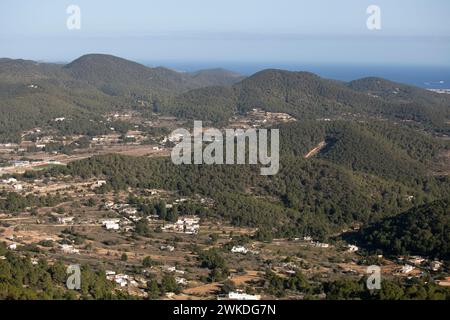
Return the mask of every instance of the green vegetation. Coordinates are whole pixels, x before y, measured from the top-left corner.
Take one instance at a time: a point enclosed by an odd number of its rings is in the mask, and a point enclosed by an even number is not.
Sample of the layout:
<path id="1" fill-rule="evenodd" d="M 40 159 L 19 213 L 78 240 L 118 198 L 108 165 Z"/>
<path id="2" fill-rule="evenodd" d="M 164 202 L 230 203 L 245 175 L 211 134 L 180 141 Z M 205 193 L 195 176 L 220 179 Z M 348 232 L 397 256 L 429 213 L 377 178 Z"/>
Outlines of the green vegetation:
<path id="1" fill-rule="evenodd" d="M 285 125 L 281 128 L 282 154 L 279 174 L 272 177 L 261 177 L 257 166 L 233 166 L 227 165 L 205 166 L 174 166 L 169 159 L 154 159 L 127 157 L 115 155 L 102 156 L 71 163 L 66 167 L 53 168 L 46 172 L 28 173 L 27 177 L 32 178 L 41 175 L 67 175 L 78 176 L 84 179 L 95 177 L 105 178 L 109 183 L 96 190 L 102 192 L 125 190 L 129 187 L 172 190 L 186 196 L 197 194 L 212 198 L 215 206 L 208 209 L 193 204 L 185 203 L 167 210 L 164 202 L 132 197 L 127 201 L 134 205 L 145 215 L 156 214 L 163 220 L 175 221 L 178 214 L 195 214 L 225 219 L 235 225 L 259 228 L 254 239 L 269 241 L 274 237 L 294 237 L 309 236 L 323 240 L 357 222 L 367 224 L 398 215 L 414 206 L 418 206 L 440 199 L 450 197 L 450 180 L 446 177 L 432 177 L 427 174 L 428 163 L 447 146 L 424 134 L 413 133 L 411 129 L 380 123 L 365 125 L 339 121 L 330 123 L 302 122 Z M 313 159 L 304 159 L 303 155 L 323 140 L 329 141 L 328 146 Z M 144 223 L 136 224 L 136 234 L 148 237 L 150 231 Z"/>
<path id="2" fill-rule="evenodd" d="M 325 283 L 324 290 L 329 300 L 446 300 L 450 299 L 450 290 L 447 288 L 441 287 L 433 283 L 424 282 L 417 280 L 407 283 L 400 280 L 392 280 L 384 279 L 382 282 L 381 290 L 368 291 L 366 287 L 366 279 L 363 278 L 359 281 L 347 279 L 337 280 L 333 282 Z"/>
<path id="3" fill-rule="evenodd" d="M 75 291 L 66 289 L 65 284 L 67 278 L 66 271 L 66 266 L 60 262 L 56 262 L 50 266 L 45 260 L 40 260 L 37 265 L 33 265 L 29 257 L 20 257 L 13 253 L 7 251 L 3 243 L 0 243 L 0 256 L 4 256 L 7 258 L 0 261 L 0 300 L 21 300 L 74 299 L 120 299 L 129 298 L 126 294 L 119 292 L 114 292 L 114 287 L 113 283 L 107 280 L 103 271 L 95 271 L 86 266 L 82 267 L 81 274 L 81 291 Z"/>
<path id="4" fill-rule="evenodd" d="M 99 115 L 127 107 L 141 106 L 140 102 L 144 101 L 146 105 L 153 105 L 155 112 L 160 112 L 157 105 L 164 103 L 177 94 L 188 90 L 206 86 L 212 83 L 219 85 L 227 85 L 240 81 L 240 77 L 224 70 L 206 71 L 194 74 L 180 73 L 164 68 L 151 68 L 113 56 L 92 54 L 83 56 L 67 65 L 37 63 L 33 61 L 4 59 L 0 59 L 0 111 L 2 115 L 0 119 L 0 142 L 19 141 L 21 131 L 38 127 L 48 127 L 56 129 L 63 135 L 75 134 L 92 135 L 105 134 L 111 126 L 117 129 L 118 125 L 106 124 Z M 65 117 L 65 121 L 55 122 L 54 118 Z M 144 108 L 144 112 L 149 110 Z"/>
<path id="5" fill-rule="evenodd" d="M 50 195 L 46 196 L 42 196 L 38 197 L 31 194 L 24 196 L 14 192 L 0 192 L 0 210 L 11 212 L 19 212 L 24 210 L 29 207 L 52 207 L 66 200 L 68 200 L 58 195 L 54 196 Z"/>
<path id="6" fill-rule="evenodd" d="M 364 245 L 373 249 L 380 249 L 387 253 L 391 254 L 402 255 L 411 254 L 440 258 L 450 260 L 450 202 L 446 200 L 444 201 L 438 201 L 413 209 L 394 217 L 384 219 L 363 229 L 358 236 Z"/>

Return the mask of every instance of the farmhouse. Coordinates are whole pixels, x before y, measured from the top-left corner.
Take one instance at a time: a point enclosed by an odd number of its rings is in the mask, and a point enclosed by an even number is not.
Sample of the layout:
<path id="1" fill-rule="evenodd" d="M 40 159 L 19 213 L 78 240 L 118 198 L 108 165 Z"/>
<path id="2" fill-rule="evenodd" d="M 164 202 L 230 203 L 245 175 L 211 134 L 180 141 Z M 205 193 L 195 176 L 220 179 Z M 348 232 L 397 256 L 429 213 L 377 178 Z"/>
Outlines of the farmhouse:
<path id="1" fill-rule="evenodd" d="M 231 250 L 232 253 L 237 253 L 246 254 L 248 253 L 248 249 L 244 248 L 246 247 L 240 246 L 234 246 Z"/>

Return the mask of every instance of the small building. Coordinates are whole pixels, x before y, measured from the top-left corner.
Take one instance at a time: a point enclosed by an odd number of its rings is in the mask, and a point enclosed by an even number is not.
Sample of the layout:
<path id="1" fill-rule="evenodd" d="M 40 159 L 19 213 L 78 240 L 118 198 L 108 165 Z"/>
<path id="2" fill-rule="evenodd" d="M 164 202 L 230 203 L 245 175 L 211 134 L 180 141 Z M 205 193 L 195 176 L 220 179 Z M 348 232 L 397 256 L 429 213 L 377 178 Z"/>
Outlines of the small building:
<path id="1" fill-rule="evenodd" d="M 133 208 L 124 208 L 121 212 L 125 214 L 131 215 L 135 215 L 137 213 L 137 209 Z"/>
<path id="2" fill-rule="evenodd" d="M 259 300 L 262 298 L 258 295 L 252 295 L 244 293 L 238 292 L 231 292 L 229 293 L 228 294 L 228 299 L 231 300 L 238 300 L 242 301 L 247 300 Z"/>
<path id="3" fill-rule="evenodd" d="M 163 244 L 160 248 L 161 251 L 166 251 L 173 252 L 175 250 L 174 246 L 168 245 L 164 246 Z"/>
<path id="4" fill-rule="evenodd" d="M 10 184 L 17 183 L 17 179 L 13 178 L 7 178 L 9 179 L 4 179 L 3 178 L 2 183 L 6 184 Z"/>
<path id="5" fill-rule="evenodd" d="M 410 265 L 404 265 L 401 270 L 401 273 L 406 274 L 410 273 L 411 272 L 416 268 Z"/>
<path id="6" fill-rule="evenodd" d="M 408 259 L 408 263 L 409 262 L 415 265 L 421 265 L 425 260 L 425 258 L 418 256 L 412 256 Z"/>
<path id="7" fill-rule="evenodd" d="M 106 220 L 102 221 L 103 228 L 104 226 L 106 230 L 119 230 L 120 228 L 120 224 L 119 226 L 120 219 L 113 219 L 109 220 Z"/>
<path id="8" fill-rule="evenodd" d="M 330 245 L 328 243 L 315 242 L 312 244 L 316 247 L 321 248 L 329 248 Z"/>
<path id="9" fill-rule="evenodd" d="M 237 253 L 246 254 L 248 253 L 248 249 L 244 248 L 246 247 L 240 246 L 234 246 L 231 250 L 232 253 Z"/>
<path id="10" fill-rule="evenodd" d="M 73 245 L 63 244 L 61 245 L 61 249 L 64 253 L 73 254 L 79 254 L 79 249 L 74 248 L 74 246 Z"/>
<path id="11" fill-rule="evenodd" d="M 23 190 L 23 185 L 21 184 L 14 184 L 13 187 L 14 190 L 19 191 Z"/>
<path id="12" fill-rule="evenodd" d="M 431 269 L 431 270 L 436 272 L 440 270 L 443 265 L 444 264 L 440 261 L 432 261 L 430 265 Z"/>
<path id="13" fill-rule="evenodd" d="M 75 217 L 58 217 L 58 222 L 62 224 L 68 224 L 73 222 L 74 218 Z"/>
<path id="14" fill-rule="evenodd" d="M 99 188 L 100 187 L 107 184 L 108 183 L 104 180 L 99 180 L 95 182 L 91 187 L 91 189 Z"/>
<path id="15" fill-rule="evenodd" d="M 175 280 L 178 285 L 187 285 L 188 283 L 188 281 L 184 278 L 179 277 L 175 277 Z"/>

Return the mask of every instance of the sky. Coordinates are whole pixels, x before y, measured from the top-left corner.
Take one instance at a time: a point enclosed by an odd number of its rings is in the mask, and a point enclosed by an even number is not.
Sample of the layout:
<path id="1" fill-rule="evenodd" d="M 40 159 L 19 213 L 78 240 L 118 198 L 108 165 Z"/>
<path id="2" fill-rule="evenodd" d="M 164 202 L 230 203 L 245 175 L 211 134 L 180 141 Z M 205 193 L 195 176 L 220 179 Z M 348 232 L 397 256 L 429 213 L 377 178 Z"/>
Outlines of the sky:
<path id="1" fill-rule="evenodd" d="M 218 63 L 222 62 L 261 63 L 268 62 L 284 64 L 294 63 L 337 64 L 450 66 L 450 1 L 443 0 L 243 0 L 82 0 L 0 0 L 0 57 L 19 58 L 60 62 L 70 61 L 86 53 L 107 53 L 138 61 L 152 62 L 177 61 Z M 366 11 L 369 5 L 377 5 L 381 10 L 381 30 L 368 30 L 366 23 L 369 16 Z M 77 5 L 81 10 L 80 29 L 68 30 L 66 23 L 70 15 L 66 11 L 69 5 Z"/>

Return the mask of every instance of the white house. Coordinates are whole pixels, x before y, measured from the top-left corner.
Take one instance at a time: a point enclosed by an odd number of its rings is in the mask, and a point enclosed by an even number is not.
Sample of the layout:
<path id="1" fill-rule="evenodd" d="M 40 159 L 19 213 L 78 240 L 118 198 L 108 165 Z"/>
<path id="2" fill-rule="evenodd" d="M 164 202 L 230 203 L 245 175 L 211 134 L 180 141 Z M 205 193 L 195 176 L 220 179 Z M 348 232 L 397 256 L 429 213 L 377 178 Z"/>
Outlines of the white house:
<path id="1" fill-rule="evenodd" d="M 165 246 L 164 245 L 160 247 L 161 252 L 162 251 L 167 251 L 172 252 L 176 249 L 173 246 L 169 245 Z"/>
<path id="2" fill-rule="evenodd" d="M 441 268 L 443 264 L 442 262 L 438 261 L 433 261 L 432 263 L 431 261 L 430 267 L 431 265 L 431 270 L 434 271 L 439 271 Z"/>
<path id="3" fill-rule="evenodd" d="M 230 292 L 228 295 L 228 299 L 233 300 L 260 300 L 261 297 L 258 295 L 252 295 L 244 293 L 238 292 Z"/>
<path id="4" fill-rule="evenodd" d="M 120 225 L 116 223 L 106 223 L 108 224 L 104 224 L 104 226 L 106 229 L 107 230 L 118 230 L 120 229 Z"/>
<path id="5" fill-rule="evenodd" d="M 73 245 L 63 244 L 61 245 L 61 249 L 64 253 L 75 254 L 79 254 L 79 250 L 73 247 Z"/>
<path id="6" fill-rule="evenodd" d="M 416 265 L 418 265 L 422 264 L 425 260 L 425 258 L 418 256 L 411 256 L 408 261 L 413 264 Z"/>
<path id="7" fill-rule="evenodd" d="M 188 281 L 184 278 L 179 277 L 175 277 L 175 280 L 177 284 L 182 285 L 187 285 L 188 283 Z"/>
<path id="8" fill-rule="evenodd" d="M 240 246 L 234 246 L 231 250 L 232 253 L 238 253 L 247 254 L 248 250 L 248 249 L 244 248 L 246 247 Z"/>
<path id="9" fill-rule="evenodd" d="M 65 224 L 72 223 L 74 219 L 74 217 L 58 217 L 58 222 L 62 224 Z"/>
<path id="10" fill-rule="evenodd" d="M 411 272 L 416 268 L 410 265 L 406 265 L 402 267 L 401 272 L 402 273 L 407 274 Z"/>
<path id="11" fill-rule="evenodd" d="M 100 187 L 108 183 L 104 180 L 99 180 L 95 182 L 91 187 L 91 189 L 99 188 Z"/>
<path id="12" fill-rule="evenodd" d="M 328 243 L 324 243 L 317 242 L 313 243 L 314 246 L 320 248 L 329 248 L 329 244 Z"/>
<path id="13" fill-rule="evenodd" d="M 14 178 L 7 178 L 9 179 L 4 179 L 3 178 L 2 183 L 7 184 L 17 183 L 16 182 L 18 181 Z"/>
<path id="14" fill-rule="evenodd" d="M 102 225 L 108 230 L 119 230 L 120 226 L 119 224 L 120 220 L 121 219 L 113 219 L 109 220 L 106 220 L 102 221 Z"/>

